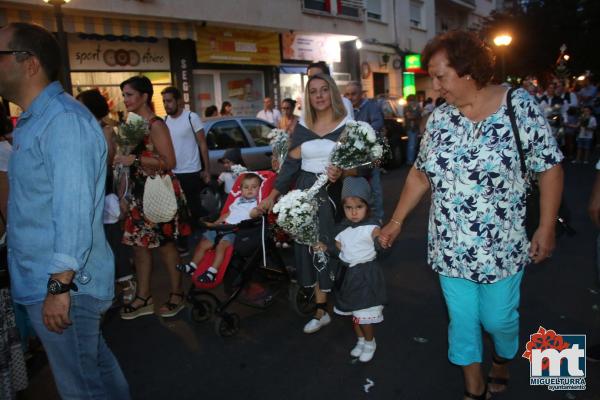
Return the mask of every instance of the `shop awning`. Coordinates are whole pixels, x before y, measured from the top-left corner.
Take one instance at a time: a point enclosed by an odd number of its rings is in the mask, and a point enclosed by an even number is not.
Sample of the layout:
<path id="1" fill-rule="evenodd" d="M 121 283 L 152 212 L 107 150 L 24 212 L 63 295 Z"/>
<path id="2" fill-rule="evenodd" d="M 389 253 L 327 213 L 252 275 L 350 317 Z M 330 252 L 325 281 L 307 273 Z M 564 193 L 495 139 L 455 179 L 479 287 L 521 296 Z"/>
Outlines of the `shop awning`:
<path id="1" fill-rule="evenodd" d="M 121 35 L 163 38 L 196 39 L 196 32 L 193 24 L 185 22 L 176 22 L 124 19 L 109 17 L 93 17 L 78 15 L 71 15 L 65 14 L 63 20 L 64 30 L 69 33 L 80 33 L 121 36 Z M 0 27 L 12 22 L 23 22 L 36 23 L 51 31 L 56 31 L 55 18 L 52 9 L 45 10 L 37 9 L 30 10 L 7 8 L 0 8 Z"/>

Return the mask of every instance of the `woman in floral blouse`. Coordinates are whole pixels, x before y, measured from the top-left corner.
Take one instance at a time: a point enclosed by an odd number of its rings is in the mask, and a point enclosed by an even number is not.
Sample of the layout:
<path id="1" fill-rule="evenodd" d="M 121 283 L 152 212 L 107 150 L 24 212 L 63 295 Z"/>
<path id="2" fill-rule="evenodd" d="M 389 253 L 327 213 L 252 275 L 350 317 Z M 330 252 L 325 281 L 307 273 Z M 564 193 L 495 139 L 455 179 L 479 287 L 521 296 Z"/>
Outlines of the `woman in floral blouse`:
<path id="1" fill-rule="evenodd" d="M 494 57 L 489 47 L 472 33 L 454 31 L 437 36 L 424 48 L 423 59 L 433 81 L 433 87 L 448 102 L 434 110 L 429 118 L 417 160 L 409 174 L 392 218 L 382 230 L 380 240 L 383 247 L 389 247 L 400 232 L 405 218 L 431 188 L 431 204 L 428 239 L 428 262 L 438 274 L 450 317 L 448 358 L 463 368 L 465 383 L 465 399 L 487 399 L 491 393 L 506 391 L 509 377 L 507 364 L 518 352 L 519 301 L 520 287 L 524 267 L 531 262 L 538 263 L 550 256 L 555 244 L 554 222 L 557 216 L 563 185 L 563 174 L 560 164 L 563 157 L 535 100 L 523 89 L 516 90 L 508 100 L 506 87 L 490 84 L 493 73 Z M 520 169 L 520 161 L 507 109 L 507 100 L 513 103 L 528 170 L 537 176 L 541 193 L 541 213 L 540 224 L 530 243 L 524 228 L 526 184 Z M 494 343 L 493 363 L 486 382 L 482 372 L 482 326 L 491 336 Z"/>

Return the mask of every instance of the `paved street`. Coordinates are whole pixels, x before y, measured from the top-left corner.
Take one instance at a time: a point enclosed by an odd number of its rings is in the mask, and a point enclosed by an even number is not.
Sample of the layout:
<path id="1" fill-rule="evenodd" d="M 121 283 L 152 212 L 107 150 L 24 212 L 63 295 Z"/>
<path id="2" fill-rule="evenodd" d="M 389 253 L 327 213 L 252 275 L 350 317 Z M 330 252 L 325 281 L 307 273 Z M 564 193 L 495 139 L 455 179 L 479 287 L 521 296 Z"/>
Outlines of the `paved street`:
<path id="1" fill-rule="evenodd" d="M 131 321 L 121 321 L 115 314 L 109 315 L 104 335 L 120 361 L 136 399 L 247 399 L 251 400 L 342 399 L 461 399 L 462 387 L 461 370 L 447 362 L 446 330 L 448 319 L 437 278 L 425 263 L 426 245 L 426 226 L 428 205 L 424 201 L 410 218 L 390 257 L 384 263 L 390 304 L 385 308 L 385 321 L 376 331 L 378 348 L 374 360 L 368 364 L 352 363 L 348 354 L 355 341 L 349 319 L 335 317 L 331 325 L 310 336 L 301 332 L 307 320 L 299 317 L 291 309 L 283 292 L 269 309 L 260 311 L 237 304 L 233 307 L 242 316 L 240 333 L 236 337 L 224 339 L 215 335 L 212 321 L 197 325 L 185 312 L 172 319 L 162 319 L 154 316 L 144 317 Z M 600 343 L 600 296 L 594 268 L 595 230 L 586 214 L 586 205 L 594 175 L 592 166 L 569 166 L 565 166 L 567 175 L 565 192 L 572 214 L 572 224 L 578 231 L 578 236 L 562 238 L 552 260 L 528 268 L 523 282 L 521 314 L 521 349 L 540 325 L 560 333 L 587 334 L 588 343 Z M 550 392 L 542 387 L 529 387 L 529 363 L 519 355 L 511 367 L 512 378 L 508 392 L 495 399 L 600 399 L 600 364 L 587 364 L 588 390 L 580 393 Z M 26 398 L 51 399 L 57 396 L 47 367 L 34 376 Z M 383 178 L 387 213 L 391 212 L 403 183 L 407 168 L 393 170 Z M 167 299 L 166 275 L 160 267 L 154 277 L 156 304 Z M 368 379 L 374 384 L 366 394 L 363 388 Z M 486 343 L 487 367 L 491 348 Z"/>

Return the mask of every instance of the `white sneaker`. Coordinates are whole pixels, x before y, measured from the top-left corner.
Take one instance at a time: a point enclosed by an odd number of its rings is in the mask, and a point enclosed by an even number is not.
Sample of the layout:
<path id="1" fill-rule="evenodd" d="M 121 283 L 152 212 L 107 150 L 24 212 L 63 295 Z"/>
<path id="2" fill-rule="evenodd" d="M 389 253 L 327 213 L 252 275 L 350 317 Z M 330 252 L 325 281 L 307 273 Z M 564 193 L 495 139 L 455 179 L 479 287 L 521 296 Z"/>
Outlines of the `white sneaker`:
<path id="1" fill-rule="evenodd" d="M 363 338 L 359 338 L 356 344 L 352 350 L 351 349 L 350 355 L 355 358 L 359 357 L 362 353 L 365 345 L 365 339 Z"/>
<path id="2" fill-rule="evenodd" d="M 308 334 L 313 333 L 317 331 L 322 327 L 330 323 L 331 319 L 328 313 L 326 311 L 323 316 L 319 319 L 315 318 L 311 319 L 304 327 L 303 331 Z"/>
<path id="3" fill-rule="evenodd" d="M 365 341 L 363 350 L 359 357 L 360 362 L 368 362 L 373 358 L 376 348 L 376 343 L 374 337 L 373 340 L 369 342 L 370 341 Z"/>

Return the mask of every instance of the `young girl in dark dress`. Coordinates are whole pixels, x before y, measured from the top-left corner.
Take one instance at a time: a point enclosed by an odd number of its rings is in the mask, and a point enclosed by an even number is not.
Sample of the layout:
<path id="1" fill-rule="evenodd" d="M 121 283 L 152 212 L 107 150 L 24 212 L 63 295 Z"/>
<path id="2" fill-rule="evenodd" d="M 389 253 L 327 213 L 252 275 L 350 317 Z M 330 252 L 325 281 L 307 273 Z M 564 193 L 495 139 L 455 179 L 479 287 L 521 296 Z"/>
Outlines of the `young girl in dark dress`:
<path id="1" fill-rule="evenodd" d="M 342 191 L 342 202 L 345 218 L 339 226 L 339 232 L 335 239 L 340 261 L 345 264 L 346 271 L 339 291 L 336 295 L 335 313 L 342 315 L 351 315 L 354 329 L 358 340 L 351 352 L 351 357 L 358 357 L 361 362 L 368 362 L 373 358 L 376 347 L 373 324 L 383 322 L 383 305 L 386 301 L 386 291 L 384 277 L 377 260 L 376 243 L 381 229 L 375 219 L 370 216 L 369 204 L 371 200 L 371 190 L 367 181 L 361 177 L 347 177 L 344 181 Z"/>

